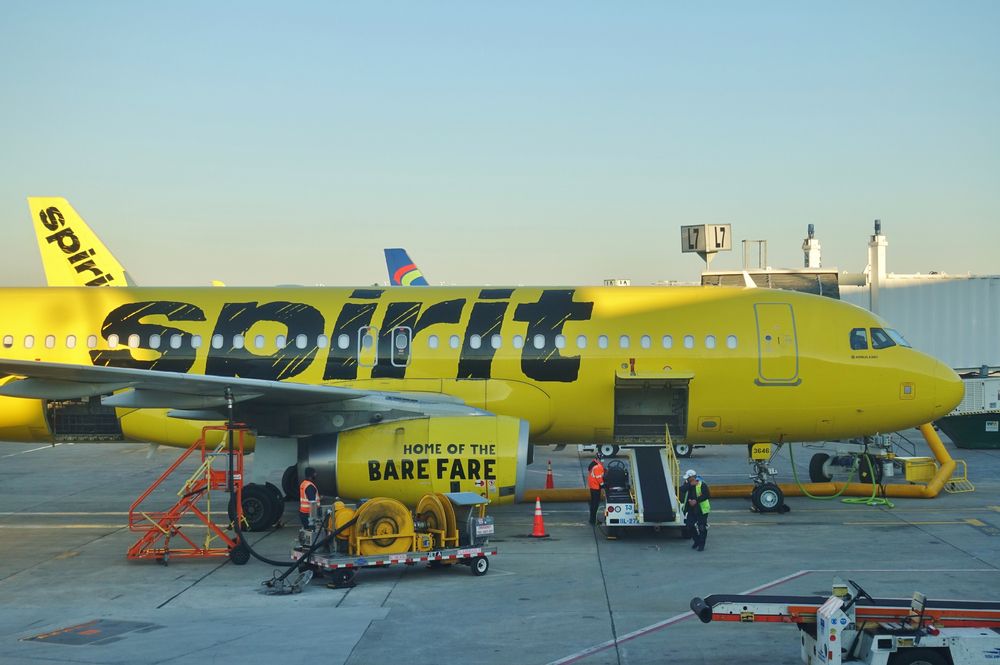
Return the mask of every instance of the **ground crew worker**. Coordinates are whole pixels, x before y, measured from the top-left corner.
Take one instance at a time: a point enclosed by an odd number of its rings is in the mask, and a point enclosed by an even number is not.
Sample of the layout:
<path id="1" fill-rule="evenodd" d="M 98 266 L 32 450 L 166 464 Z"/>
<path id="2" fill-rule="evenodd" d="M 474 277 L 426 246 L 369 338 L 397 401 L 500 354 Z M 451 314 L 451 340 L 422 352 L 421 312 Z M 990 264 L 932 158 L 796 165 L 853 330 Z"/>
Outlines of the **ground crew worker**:
<path id="1" fill-rule="evenodd" d="M 303 528 L 309 528 L 310 501 L 320 501 L 320 495 L 317 487 L 314 482 L 317 474 L 316 470 L 312 467 L 307 467 L 304 472 L 305 478 L 300 484 L 299 491 L 299 512 L 301 523 Z"/>
<path id="2" fill-rule="evenodd" d="M 590 492 L 590 514 L 589 523 L 596 526 L 596 519 L 597 509 L 600 502 L 601 490 L 604 485 L 604 468 L 599 455 L 589 464 L 588 485 Z"/>
<path id="3" fill-rule="evenodd" d="M 683 476 L 685 483 L 681 490 L 680 498 L 685 514 L 685 523 L 692 533 L 693 543 L 692 548 L 704 552 L 708 526 L 708 516 L 710 512 L 710 493 L 708 485 L 699 477 L 695 471 L 688 469 Z"/>

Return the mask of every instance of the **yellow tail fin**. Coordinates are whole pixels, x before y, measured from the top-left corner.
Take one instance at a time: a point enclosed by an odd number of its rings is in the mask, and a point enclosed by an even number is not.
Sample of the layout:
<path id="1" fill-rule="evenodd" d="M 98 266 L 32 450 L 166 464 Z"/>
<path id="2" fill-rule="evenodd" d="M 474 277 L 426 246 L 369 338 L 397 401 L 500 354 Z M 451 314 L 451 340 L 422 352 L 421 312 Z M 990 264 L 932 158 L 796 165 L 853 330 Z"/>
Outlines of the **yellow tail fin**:
<path id="1" fill-rule="evenodd" d="M 48 286 L 119 286 L 134 285 L 133 281 L 120 263 L 63 197 L 27 197 L 32 217 Z"/>

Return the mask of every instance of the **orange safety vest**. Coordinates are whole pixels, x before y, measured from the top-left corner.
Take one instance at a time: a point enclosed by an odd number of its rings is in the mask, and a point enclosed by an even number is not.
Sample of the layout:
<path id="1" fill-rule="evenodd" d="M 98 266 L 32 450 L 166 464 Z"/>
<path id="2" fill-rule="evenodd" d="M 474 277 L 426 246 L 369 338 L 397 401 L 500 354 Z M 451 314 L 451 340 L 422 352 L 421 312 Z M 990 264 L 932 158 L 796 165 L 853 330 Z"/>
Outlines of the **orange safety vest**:
<path id="1" fill-rule="evenodd" d="M 588 480 L 589 489 L 593 490 L 599 490 L 604 482 L 604 468 L 602 462 L 598 462 L 591 468 Z"/>
<path id="2" fill-rule="evenodd" d="M 300 496 L 299 512 L 307 514 L 310 512 L 310 502 L 307 497 L 306 490 L 310 486 L 316 490 L 316 499 L 318 502 L 320 495 L 316 486 L 311 480 L 303 480 L 300 484 L 299 492 Z"/>

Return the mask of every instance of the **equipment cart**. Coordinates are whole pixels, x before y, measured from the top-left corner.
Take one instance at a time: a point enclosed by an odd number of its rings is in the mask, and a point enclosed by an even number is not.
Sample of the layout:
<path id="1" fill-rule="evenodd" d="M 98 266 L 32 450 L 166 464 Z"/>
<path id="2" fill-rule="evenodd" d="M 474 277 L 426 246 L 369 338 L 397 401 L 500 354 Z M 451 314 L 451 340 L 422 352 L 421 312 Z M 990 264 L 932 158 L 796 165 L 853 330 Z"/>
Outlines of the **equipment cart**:
<path id="1" fill-rule="evenodd" d="M 396 500 L 383 498 L 367 500 L 354 509 L 338 501 L 316 528 L 300 532 L 300 541 L 291 552 L 292 560 L 299 561 L 305 556 L 310 569 L 331 576 L 335 588 L 353 587 L 357 569 L 388 566 L 396 564 L 414 565 L 425 562 L 430 568 L 458 564 L 469 566 L 474 576 L 485 575 L 489 569 L 489 558 L 498 554 L 497 548 L 488 545 L 488 537 L 494 533 L 493 519 L 485 514 L 487 499 L 473 492 L 457 492 L 444 494 L 427 494 L 419 502 L 413 512 Z M 325 533 L 333 533 L 338 530 L 334 545 L 309 553 L 312 548 L 310 544 L 322 541 Z M 467 509 L 466 517 L 460 524 L 456 517 L 456 510 Z"/>

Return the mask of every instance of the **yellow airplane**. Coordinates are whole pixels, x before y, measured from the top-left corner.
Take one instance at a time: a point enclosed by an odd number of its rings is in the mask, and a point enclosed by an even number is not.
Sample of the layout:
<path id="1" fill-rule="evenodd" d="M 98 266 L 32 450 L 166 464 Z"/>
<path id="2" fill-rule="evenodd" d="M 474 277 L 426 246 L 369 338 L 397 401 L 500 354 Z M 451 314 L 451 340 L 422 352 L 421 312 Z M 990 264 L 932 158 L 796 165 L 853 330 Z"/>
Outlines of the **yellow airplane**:
<path id="1" fill-rule="evenodd" d="M 913 349 L 880 319 L 859 307 L 809 294 L 753 288 L 688 287 L 474 288 L 125 288 L 4 288 L 0 296 L 0 440 L 131 440 L 187 447 L 204 423 L 232 416 L 257 431 L 253 480 L 243 494 L 258 505 L 252 526 L 263 529 L 277 518 L 281 493 L 262 484 L 280 474 L 285 492 L 295 492 L 298 469 L 317 467 L 321 492 L 344 497 L 391 496 L 410 501 L 429 491 L 476 490 L 501 503 L 522 495 L 531 443 L 661 440 L 665 429 L 690 444 L 738 444 L 842 439 L 899 430 L 931 421 L 950 412 L 964 394 L 960 378 L 944 364 Z"/>

